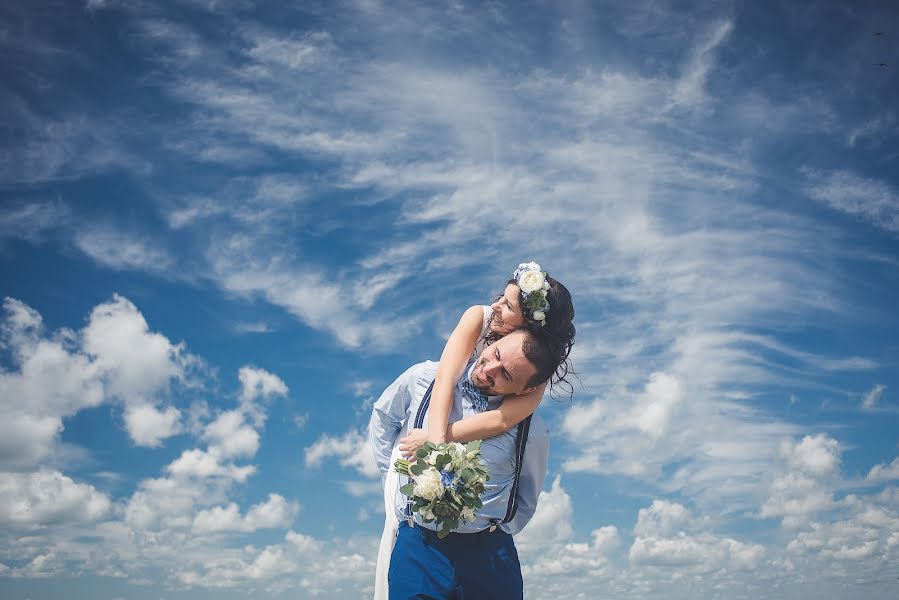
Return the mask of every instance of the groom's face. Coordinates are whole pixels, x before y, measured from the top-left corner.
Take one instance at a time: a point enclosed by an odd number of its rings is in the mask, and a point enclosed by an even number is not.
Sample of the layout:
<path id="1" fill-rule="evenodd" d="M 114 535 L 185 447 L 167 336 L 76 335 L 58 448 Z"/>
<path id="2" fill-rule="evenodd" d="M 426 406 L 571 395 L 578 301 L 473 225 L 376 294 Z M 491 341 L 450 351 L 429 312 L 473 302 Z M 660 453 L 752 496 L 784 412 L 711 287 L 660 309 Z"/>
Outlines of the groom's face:
<path id="1" fill-rule="evenodd" d="M 536 372 L 536 368 L 527 360 L 521 347 L 527 335 L 517 330 L 501 338 L 491 345 L 486 347 L 480 356 L 470 376 L 472 384 L 483 392 L 489 395 L 512 395 L 524 393 L 532 389 L 527 387 L 527 383 Z"/>

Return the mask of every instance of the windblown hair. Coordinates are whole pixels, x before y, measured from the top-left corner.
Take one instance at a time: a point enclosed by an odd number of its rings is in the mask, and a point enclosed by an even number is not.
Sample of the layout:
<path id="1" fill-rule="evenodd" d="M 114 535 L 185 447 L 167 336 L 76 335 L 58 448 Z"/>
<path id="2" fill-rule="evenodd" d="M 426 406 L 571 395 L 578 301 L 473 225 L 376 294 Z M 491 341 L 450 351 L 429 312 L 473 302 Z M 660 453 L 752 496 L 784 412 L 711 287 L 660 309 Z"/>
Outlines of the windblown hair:
<path id="1" fill-rule="evenodd" d="M 547 349 L 551 356 L 552 368 L 544 375 L 540 365 L 528 356 L 529 360 L 538 368 L 538 372 L 528 383 L 529 388 L 549 380 L 550 395 L 573 397 L 573 387 L 568 380 L 569 375 L 576 375 L 569 357 L 575 340 L 576 329 L 572 322 L 575 314 L 570 294 L 566 287 L 559 281 L 548 275 L 546 279 L 550 286 L 546 293 L 550 308 L 545 314 L 545 324 L 536 321 L 522 303 L 524 322 L 522 328 L 531 333 L 526 344 L 539 344 Z M 489 330 L 484 337 L 486 344 L 491 344 L 503 336 Z M 507 284 L 517 284 L 516 279 L 510 279 Z M 494 301 L 500 298 L 502 294 L 495 296 Z M 533 351 L 535 356 L 543 354 Z M 546 362 L 540 357 L 541 363 Z"/>

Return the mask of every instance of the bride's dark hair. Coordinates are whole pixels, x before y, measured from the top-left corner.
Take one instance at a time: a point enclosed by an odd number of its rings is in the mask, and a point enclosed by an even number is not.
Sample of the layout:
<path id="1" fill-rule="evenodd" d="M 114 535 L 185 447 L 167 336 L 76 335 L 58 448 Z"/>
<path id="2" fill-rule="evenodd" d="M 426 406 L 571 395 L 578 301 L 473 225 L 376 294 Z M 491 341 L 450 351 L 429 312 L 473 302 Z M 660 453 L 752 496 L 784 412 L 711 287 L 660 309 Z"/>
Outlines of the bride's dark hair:
<path id="1" fill-rule="evenodd" d="M 550 307 L 545 314 L 545 325 L 535 320 L 521 298 L 520 302 L 524 319 L 522 327 L 533 333 L 539 342 L 550 348 L 557 358 L 557 366 L 549 384 L 551 396 L 573 396 L 573 387 L 567 379 L 569 375 L 578 375 L 573 369 L 569 356 L 575 340 L 576 329 L 572 322 L 575 314 L 570 294 L 566 287 L 548 274 L 545 279 L 549 284 L 546 298 Z M 488 329 L 483 338 L 488 346 L 503 336 Z M 507 284 L 519 285 L 515 278 L 508 280 Z M 494 302 L 503 296 L 499 294 L 494 297 Z"/>

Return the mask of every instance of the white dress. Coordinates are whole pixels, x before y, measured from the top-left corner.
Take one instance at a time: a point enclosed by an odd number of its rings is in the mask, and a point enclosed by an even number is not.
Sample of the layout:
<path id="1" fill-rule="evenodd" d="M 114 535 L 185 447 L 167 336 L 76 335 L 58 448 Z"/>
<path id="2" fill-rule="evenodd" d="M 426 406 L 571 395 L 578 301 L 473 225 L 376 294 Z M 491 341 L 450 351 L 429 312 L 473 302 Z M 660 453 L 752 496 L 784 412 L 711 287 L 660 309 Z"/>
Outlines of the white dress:
<path id="1" fill-rule="evenodd" d="M 395 510 L 396 496 L 398 492 L 399 477 L 393 477 L 388 474 L 384 481 L 384 495 L 385 523 L 380 543 L 376 566 L 374 600 L 388 600 L 388 573 L 392 551 L 396 540 L 399 522 L 396 516 Z M 483 306 L 484 314 L 482 329 L 476 345 L 473 351 L 473 355 L 480 355 L 485 346 L 484 337 L 487 331 L 492 313 L 491 306 Z M 399 438 L 393 449 L 389 464 L 393 465 L 396 460 L 402 457 L 398 447 Z"/>

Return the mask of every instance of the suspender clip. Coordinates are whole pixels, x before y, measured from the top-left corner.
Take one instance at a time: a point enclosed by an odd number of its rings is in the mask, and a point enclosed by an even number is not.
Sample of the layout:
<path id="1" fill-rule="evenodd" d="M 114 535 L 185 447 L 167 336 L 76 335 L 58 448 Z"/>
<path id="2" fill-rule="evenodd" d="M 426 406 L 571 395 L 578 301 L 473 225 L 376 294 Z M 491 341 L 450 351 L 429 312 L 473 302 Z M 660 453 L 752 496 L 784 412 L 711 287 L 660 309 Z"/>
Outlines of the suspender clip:
<path id="1" fill-rule="evenodd" d="M 497 524 L 496 522 L 492 522 L 489 528 L 489 532 L 494 532 L 497 528 Z"/>

